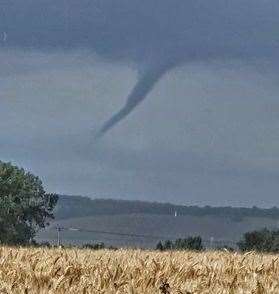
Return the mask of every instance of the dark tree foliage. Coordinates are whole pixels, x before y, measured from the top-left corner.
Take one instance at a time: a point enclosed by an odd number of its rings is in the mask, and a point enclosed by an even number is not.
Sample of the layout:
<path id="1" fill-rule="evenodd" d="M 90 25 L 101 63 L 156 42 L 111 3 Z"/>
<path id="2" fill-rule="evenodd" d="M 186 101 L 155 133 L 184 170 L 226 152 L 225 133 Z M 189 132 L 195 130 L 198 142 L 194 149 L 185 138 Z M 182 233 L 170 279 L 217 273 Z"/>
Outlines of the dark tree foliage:
<path id="1" fill-rule="evenodd" d="M 279 251 L 279 232 L 278 230 L 274 231 L 266 229 L 262 229 L 264 230 L 254 231 L 248 232 L 244 234 L 243 238 L 238 244 L 239 249 L 242 251 L 252 251 L 267 252 L 271 252 L 278 253 Z"/>
<path id="2" fill-rule="evenodd" d="M 164 250 L 164 246 L 162 242 L 163 241 L 159 241 L 156 246 L 156 250 L 163 251 Z"/>
<path id="3" fill-rule="evenodd" d="M 190 237 L 183 239 L 177 239 L 174 241 L 167 240 L 163 243 L 161 240 L 156 246 L 156 249 L 161 251 L 166 250 L 191 250 L 200 251 L 204 249 L 202 243 L 202 238 L 199 236 L 195 236 L 197 237 Z"/>
<path id="4" fill-rule="evenodd" d="M 105 247 L 104 243 L 100 242 L 102 243 L 91 244 L 93 243 L 88 243 L 83 245 L 82 248 L 87 249 L 98 250 L 105 249 Z"/>
<path id="5" fill-rule="evenodd" d="M 173 242 L 169 240 L 165 241 L 165 242 L 163 246 L 163 250 L 169 250 L 173 249 Z"/>
<path id="6" fill-rule="evenodd" d="M 203 249 L 202 242 L 202 238 L 199 236 L 195 236 L 197 237 L 189 237 L 185 239 L 177 239 L 174 244 L 174 248 L 178 249 L 187 250 L 195 250 L 199 251 Z"/>
<path id="7" fill-rule="evenodd" d="M 30 244 L 33 240 L 38 229 L 43 228 L 48 224 L 46 220 L 53 218 L 52 212 L 58 200 L 58 196 L 54 194 L 47 194 L 43 188 L 41 180 L 37 177 L 30 173 L 9 163 L 4 163 L 0 161 L 0 243 L 5 244 L 18 244 L 23 245 Z"/>

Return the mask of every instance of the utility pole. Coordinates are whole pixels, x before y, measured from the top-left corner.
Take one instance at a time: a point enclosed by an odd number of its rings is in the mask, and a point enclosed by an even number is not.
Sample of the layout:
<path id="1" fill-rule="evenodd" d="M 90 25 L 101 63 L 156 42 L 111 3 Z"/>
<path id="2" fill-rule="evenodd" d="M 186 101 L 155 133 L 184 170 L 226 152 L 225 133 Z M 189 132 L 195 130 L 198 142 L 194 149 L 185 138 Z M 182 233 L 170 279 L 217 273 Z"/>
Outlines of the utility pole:
<path id="1" fill-rule="evenodd" d="M 60 233 L 62 229 L 57 225 L 56 227 L 57 235 L 57 246 L 60 247 Z"/>
<path id="2" fill-rule="evenodd" d="M 214 245 L 214 237 L 210 237 L 210 249 L 213 249 Z"/>

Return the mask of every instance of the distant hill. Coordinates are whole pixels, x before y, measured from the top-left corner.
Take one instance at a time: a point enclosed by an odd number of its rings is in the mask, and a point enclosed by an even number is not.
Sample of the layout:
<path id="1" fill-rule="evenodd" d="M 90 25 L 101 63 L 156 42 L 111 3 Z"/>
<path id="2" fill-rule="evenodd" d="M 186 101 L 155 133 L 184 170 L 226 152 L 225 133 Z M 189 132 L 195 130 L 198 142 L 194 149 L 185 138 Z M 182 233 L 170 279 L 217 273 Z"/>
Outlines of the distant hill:
<path id="1" fill-rule="evenodd" d="M 265 209 L 254 207 L 250 208 L 236 207 L 218 207 L 204 206 L 206 207 L 190 206 L 176 205 L 168 203 L 147 202 L 139 201 L 133 201 L 109 199 L 91 199 L 87 197 L 77 196 L 72 196 L 60 195 L 58 203 L 55 212 L 55 219 L 63 219 L 88 216 L 113 215 L 145 214 L 160 215 L 172 215 L 176 214 L 180 216 L 209 216 L 230 218 L 236 221 L 240 221 L 244 217 L 253 217 L 279 219 L 279 208 L 275 207 L 269 209 Z"/>
<path id="2" fill-rule="evenodd" d="M 205 241 L 208 246 L 213 242 L 215 247 L 222 245 L 234 246 L 245 232 L 266 227 L 271 228 L 278 228 L 279 208 L 261 209 L 256 207 L 250 208 L 216 207 L 205 206 L 204 207 L 175 205 L 167 203 L 154 203 L 138 201 L 134 201 L 95 199 L 78 196 L 68 196 L 62 195 L 59 199 L 58 204 L 55 210 L 55 219 L 46 230 L 40 232 L 38 236 L 37 240 L 42 241 L 57 242 L 57 235 L 56 226 L 62 228 L 60 235 L 63 244 L 80 244 L 96 242 L 103 242 L 108 245 L 123 247 L 127 246 L 132 247 L 136 247 L 153 248 L 159 240 L 182 238 L 192 235 L 200 235 Z"/>

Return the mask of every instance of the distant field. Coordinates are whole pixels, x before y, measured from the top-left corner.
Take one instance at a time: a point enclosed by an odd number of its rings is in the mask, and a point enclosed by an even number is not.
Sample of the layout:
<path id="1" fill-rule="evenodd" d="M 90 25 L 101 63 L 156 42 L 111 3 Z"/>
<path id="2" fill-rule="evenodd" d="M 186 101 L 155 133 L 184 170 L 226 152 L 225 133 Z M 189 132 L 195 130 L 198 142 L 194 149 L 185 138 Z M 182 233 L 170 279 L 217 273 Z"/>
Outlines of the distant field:
<path id="1" fill-rule="evenodd" d="M 235 221 L 230 218 L 207 216 L 181 216 L 142 214 L 124 214 L 122 215 L 105 215 L 89 216 L 77 218 L 70 218 L 53 222 L 47 230 L 40 232 L 38 236 L 38 241 L 48 241 L 52 243 L 56 243 L 57 235 L 55 229 L 56 225 L 63 227 L 68 227 L 81 228 L 85 230 L 94 230 L 115 232 L 128 233 L 132 233 L 165 237 L 169 239 L 183 238 L 192 235 L 200 235 L 203 239 L 208 240 L 212 237 L 216 240 L 223 240 L 228 241 L 227 245 L 231 245 L 229 241 L 237 242 L 245 232 L 266 227 L 272 228 L 277 227 L 278 221 L 266 218 L 244 218 L 239 221 Z M 74 244 L 78 245 L 93 242 L 104 242 L 106 245 L 150 248 L 154 248 L 160 238 L 137 238 L 113 235 L 88 232 L 64 231 L 61 234 L 61 240 L 63 244 Z"/>
<path id="2" fill-rule="evenodd" d="M 116 251 L 96 251 L 72 249 L 19 249 L 2 247 L 0 251 L 0 293 L 20 294 L 25 293 L 60 293 L 75 294 L 79 293 L 126 294 L 144 294 L 153 293 L 186 294 L 207 293 L 250 294 L 279 293 L 279 266 L 278 255 L 264 255 L 253 253 L 243 254 L 223 252 L 205 252 L 201 253 L 187 252 L 166 252 L 162 253 L 147 251 L 120 250 Z"/>

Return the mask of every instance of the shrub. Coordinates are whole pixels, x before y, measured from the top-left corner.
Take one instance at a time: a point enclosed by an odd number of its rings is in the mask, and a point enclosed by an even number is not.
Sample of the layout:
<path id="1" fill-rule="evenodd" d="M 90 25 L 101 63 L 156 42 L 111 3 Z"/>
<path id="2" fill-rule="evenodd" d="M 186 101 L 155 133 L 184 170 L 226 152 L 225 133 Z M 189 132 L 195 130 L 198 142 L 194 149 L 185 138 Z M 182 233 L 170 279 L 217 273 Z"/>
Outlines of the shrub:
<path id="1" fill-rule="evenodd" d="M 104 249 L 105 247 L 104 243 L 97 243 L 95 244 L 87 243 L 83 245 L 82 248 L 84 249 L 88 249 L 97 250 Z"/>
<path id="2" fill-rule="evenodd" d="M 169 240 L 167 240 L 163 244 L 161 240 L 156 246 L 156 250 L 161 250 L 159 251 L 168 250 L 173 250 L 171 249 L 178 250 L 194 250 L 199 251 L 203 250 L 202 239 L 200 236 L 196 236 L 194 237 L 190 237 L 183 239 L 180 238 L 175 240 L 174 242 Z"/>
<path id="3" fill-rule="evenodd" d="M 248 232 L 244 234 L 243 238 L 238 244 L 239 249 L 242 251 L 249 251 L 270 252 L 279 252 L 279 231 L 274 231 L 266 229 L 262 229 L 264 230 L 254 231 Z"/>
<path id="4" fill-rule="evenodd" d="M 164 250 L 164 246 L 162 242 L 163 241 L 159 241 L 156 246 L 156 250 L 163 251 Z"/>

